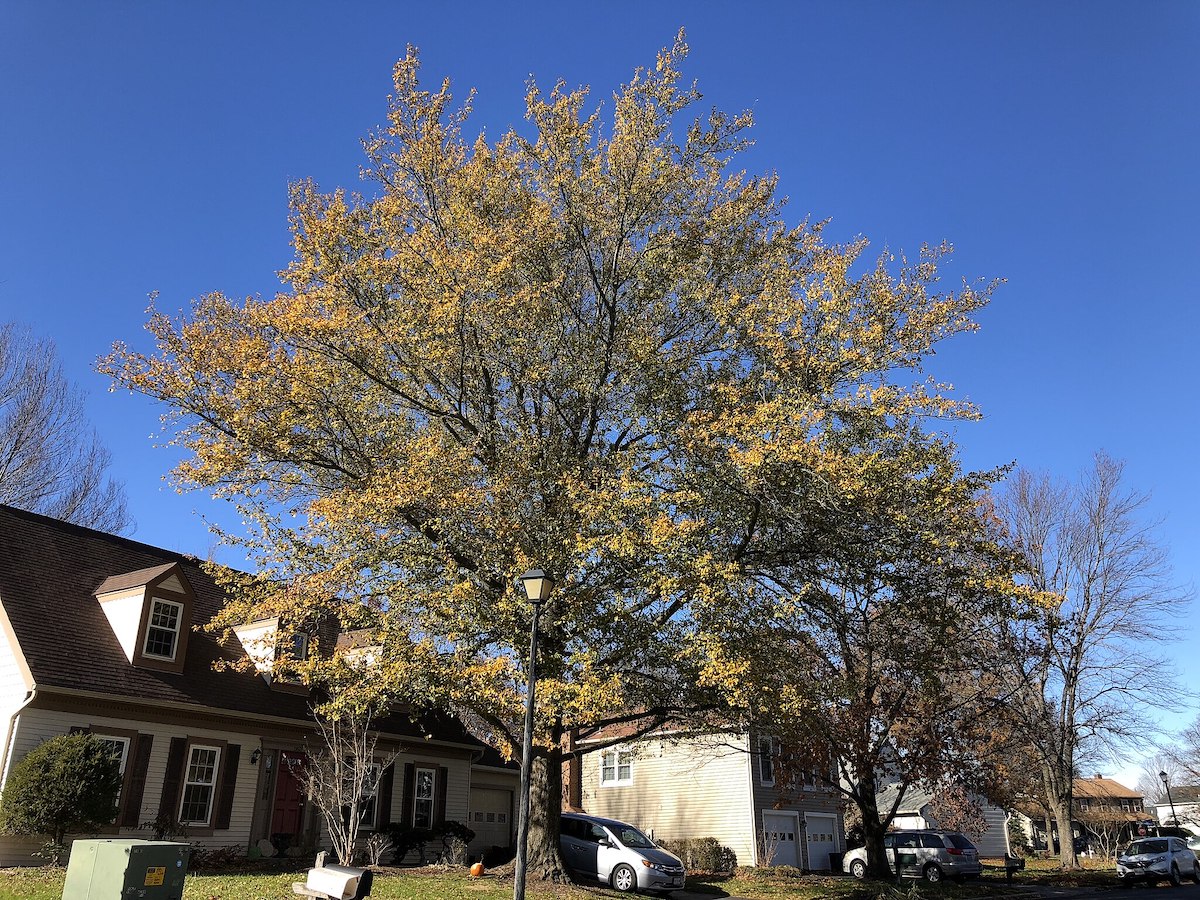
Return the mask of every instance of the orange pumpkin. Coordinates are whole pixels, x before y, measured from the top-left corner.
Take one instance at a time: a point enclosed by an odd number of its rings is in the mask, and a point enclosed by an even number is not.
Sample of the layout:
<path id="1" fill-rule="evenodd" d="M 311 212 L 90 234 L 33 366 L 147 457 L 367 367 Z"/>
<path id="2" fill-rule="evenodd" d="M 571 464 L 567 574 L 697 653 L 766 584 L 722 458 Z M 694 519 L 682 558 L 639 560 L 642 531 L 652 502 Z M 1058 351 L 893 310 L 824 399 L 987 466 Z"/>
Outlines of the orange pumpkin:
<path id="1" fill-rule="evenodd" d="M 482 877 L 485 871 L 484 863 L 480 862 L 475 862 L 470 868 L 470 876 L 475 878 Z"/>

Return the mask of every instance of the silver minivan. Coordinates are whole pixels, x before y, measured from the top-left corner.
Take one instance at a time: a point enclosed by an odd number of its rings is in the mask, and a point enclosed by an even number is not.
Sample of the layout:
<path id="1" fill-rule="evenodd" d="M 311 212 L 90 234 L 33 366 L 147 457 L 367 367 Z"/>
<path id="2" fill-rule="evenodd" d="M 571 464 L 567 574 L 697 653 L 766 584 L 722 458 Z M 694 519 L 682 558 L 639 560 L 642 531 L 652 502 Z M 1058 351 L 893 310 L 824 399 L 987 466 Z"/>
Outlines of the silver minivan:
<path id="1" fill-rule="evenodd" d="M 684 888 L 685 868 L 676 856 L 660 848 L 636 827 L 616 820 L 565 812 L 561 818 L 560 847 L 565 863 L 571 871 L 584 877 L 605 882 L 618 891 L 627 892 L 638 890 L 667 892 Z"/>
<path id="2" fill-rule="evenodd" d="M 924 830 L 900 830 L 886 834 L 884 838 L 884 847 L 889 867 L 894 874 L 898 870 L 901 876 L 919 877 L 931 882 L 941 881 L 943 877 L 960 878 L 972 878 L 981 875 L 982 868 L 975 845 L 961 832 L 928 829 Z M 844 854 L 842 870 L 859 878 L 866 877 L 866 849 L 861 847 Z"/>

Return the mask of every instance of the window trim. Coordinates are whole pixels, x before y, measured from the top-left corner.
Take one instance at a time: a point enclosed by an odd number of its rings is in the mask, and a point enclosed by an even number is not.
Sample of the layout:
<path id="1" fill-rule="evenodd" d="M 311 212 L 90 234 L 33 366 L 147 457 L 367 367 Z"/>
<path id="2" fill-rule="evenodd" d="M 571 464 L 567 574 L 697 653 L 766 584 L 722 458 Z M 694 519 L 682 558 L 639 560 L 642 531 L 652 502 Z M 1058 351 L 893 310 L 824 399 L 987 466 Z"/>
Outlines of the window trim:
<path id="1" fill-rule="evenodd" d="M 221 777 L 225 753 L 225 745 L 221 742 L 207 742 L 200 740 L 187 743 L 183 769 L 180 776 L 180 792 L 176 818 L 183 824 L 200 828 L 214 828 L 213 819 Z M 184 807 L 187 802 L 188 789 L 189 785 L 204 785 L 210 788 L 206 808 L 206 814 L 204 820 L 184 819 Z M 197 782 L 189 780 L 194 754 L 199 750 L 213 750 L 216 755 L 212 768 L 212 782 Z"/>
<path id="2" fill-rule="evenodd" d="M 363 830 L 372 831 L 378 829 L 379 813 L 379 789 L 382 779 L 384 768 L 380 760 L 374 760 L 370 763 L 369 772 L 371 787 L 370 792 L 364 792 L 360 799 L 359 828 Z M 368 804 L 372 799 L 374 803 L 371 807 L 372 815 L 370 821 L 366 820 L 365 813 Z"/>
<path id="3" fill-rule="evenodd" d="M 774 787 L 776 783 L 775 763 L 774 759 L 775 749 L 775 739 L 769 735 L 759 735 L 758 740 L 758 747 L 756 755 L 756 761 L 760 786 L 766 787 Z"/>
<path id="4" fill-rule="evenodd" d="M 416 765 L 413 770 L 412 801 L 412 824 L 414 828 L 431 828 L 435 823 L 437 800 L 437 782 L 438 774 L 436 766 Z M 429 817 L 427 826 L 418 823 L 418 804 L 428 802 Z M 421 772 L 428 772 L 430 776 L 428 797 L 421 796 L 419 792 Z"/>
<path id="5" fill-rule="evenodd" d="M 633 751 L 629 748 L 618 746 L 613 746 L 600 751 L 599 766 L 599 783 L 602 788 L 632 786 L 634 778 L 633 765 L 634 758 Z M 611 754 L 613 758 L 612 764 L 607 766 L 605 758 Z M 622 779 L 620 772 L 622 768 L 628 769 L 628 775 Z M 612 772 L 612 778 L 606 778 L 606 772 Z"/>
<path id="6" fill-rule="evenodd" d="M 141 654 L 146 659 L 164 663 L 173 663 L 179 658 L 179 654 L 186 610 L 185 603 L 181 600 L 174 600 L 161 596 L 149 594 L 145 623 L 145 631 L 142 639 Z M 176 612 L 174 629 L 169 629 L 173 635 L 171 656 L 149 651 L 149 647 L 152 634 L 156 629 L 160 631 L 168 631 L 166 627 L 155 625 L 153 621 L 156 605 L 160 603 L 174 607 Z"/>

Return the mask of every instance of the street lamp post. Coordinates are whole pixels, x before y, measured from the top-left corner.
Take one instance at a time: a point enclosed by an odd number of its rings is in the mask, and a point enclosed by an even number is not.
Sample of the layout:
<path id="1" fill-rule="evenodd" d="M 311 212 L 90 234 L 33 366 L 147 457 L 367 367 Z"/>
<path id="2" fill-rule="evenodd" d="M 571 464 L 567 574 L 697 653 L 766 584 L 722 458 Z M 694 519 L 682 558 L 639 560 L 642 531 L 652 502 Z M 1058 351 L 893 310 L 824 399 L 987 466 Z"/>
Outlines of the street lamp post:
<path id="1" fill-rule="evenodd" d="M 518 579 L 524 590 L 532 608 L 530 649 L 527 670 L 528 682 L 521 765 L 520 797 L 517 839 L 517 851 L 514 873 L 514 900 L 524 900 L 525 890 L 530 804 L 530 790 L 536 675 L 536 660 L 538 637 L 538 617 L 541 604 L 548 598 L 555 585 L 554 580 L 542 570 L 529 570 Z"/>
<path id="2" fill-rule="evenodd" d="M 1172 822 L 1175 827 L 1179 825 L 1169 788 L 1169 774 L 1165 771 L 1160 771 L 1159 776 L 1164 786 L 1171 811 Z"/>

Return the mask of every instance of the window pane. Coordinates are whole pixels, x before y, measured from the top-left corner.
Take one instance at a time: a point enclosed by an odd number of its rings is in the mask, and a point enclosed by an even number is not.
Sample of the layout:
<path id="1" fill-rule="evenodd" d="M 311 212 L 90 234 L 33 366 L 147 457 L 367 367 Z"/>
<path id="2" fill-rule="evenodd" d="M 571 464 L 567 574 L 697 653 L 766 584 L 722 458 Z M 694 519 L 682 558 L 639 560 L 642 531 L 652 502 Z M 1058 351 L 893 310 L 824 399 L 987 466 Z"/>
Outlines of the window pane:
<path id="1" fill-rule="evenodd" d="M 180 615 L 180 605 L 156 599 L 153 603 L 147 630 L 144 651 L 147 655 L 169 658 L 174 658 Z"/>
<path id="2" fill-rule="evenodd" d="M 179 820 L 184 823 L 207 824 L 209 820 L 220 754 L 216 747 L 192 747 L 189 754 Z"/>
<path id="3" fill-rule="evenodd" d="M 129 742 L 128 738 L 107 737 L 98 735 L 98 739 L 107 747 L 118 760 L 120 774 L 124 774 L 126 765 Z"/>

